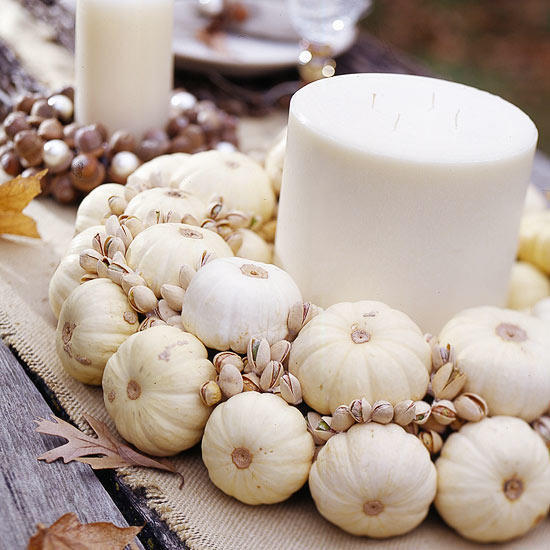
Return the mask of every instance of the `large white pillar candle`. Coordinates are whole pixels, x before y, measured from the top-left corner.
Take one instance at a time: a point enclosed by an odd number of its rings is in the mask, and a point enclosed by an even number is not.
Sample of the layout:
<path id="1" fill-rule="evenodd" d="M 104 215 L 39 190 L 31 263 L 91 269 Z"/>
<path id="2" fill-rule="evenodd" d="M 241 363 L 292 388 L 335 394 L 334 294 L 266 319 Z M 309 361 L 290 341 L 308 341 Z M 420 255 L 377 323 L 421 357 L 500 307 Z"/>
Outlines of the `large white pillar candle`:
<path id="1" fill-rule="evenodd" d="M 463 308 L 485 304 L 504 306 L 510 269 L 515 255 L 519 222 L 537 140 L 536 126 L 521 110 L 498 97 L 473 88 L 441 80 L 405 75 L 377 74 L 355 74 L 313 82 L 296 93 L 291 101 L 287 145 L 279 209 L 275 252 L 278 263 L 294 277 L 305 298 L 325 308 L 335 302 L 378 299 L 408 313 L 426 331 L 437 332 L 448 319 Z"/>
<path id="2" fill-rule="evenodd" d="M 168 117 L 169 100 L 173 78 L 173 61 L 172 44 L 174 0 L 78 0 L 76 15 L 76 120 L 81 123 L 102 122 L 110 131 L 125 129 L 135 134 L 139 139 L 147 129 L 164 126 Z"/>

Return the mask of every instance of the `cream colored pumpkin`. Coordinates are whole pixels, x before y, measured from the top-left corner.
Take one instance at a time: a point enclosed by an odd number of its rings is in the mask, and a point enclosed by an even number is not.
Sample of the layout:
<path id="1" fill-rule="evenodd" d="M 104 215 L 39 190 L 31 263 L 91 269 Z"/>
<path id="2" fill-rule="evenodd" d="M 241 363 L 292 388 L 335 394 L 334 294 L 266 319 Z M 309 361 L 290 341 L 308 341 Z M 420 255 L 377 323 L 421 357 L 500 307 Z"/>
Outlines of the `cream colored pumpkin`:
<path id="1" fill-rule="evenodd" d="M 526 262 L 516 262 L 512 268 L 509 286 L 507 304 L 509 308 L 513 309 L 522 310 L 530 308 L 541 299 L 550 295 L 550 281 L 547 276 L 534 266 Z"/>
<path id="2" fill-rule="evenodd" d="M 310 321 L 299 334 L 292 347 L 289 362 L 289 371 L 299 379 L 306 403 L 322 414 L 330 414 L 340 405 L 350 403 L 353 399 L 365 397 L 370 403 L 380 400 L 387 400 L 393 404 L 406 399 L 419 400 L 426 394 L 431 368 L 430 348 L 417 325 L 406 315 L 380 302 L 372 301 L 334 304 Z"/>
<path id="3" fill-rule="evenodd" d="M 87 228 L 73 237 L 65 253 L 66 256 L 75 254 L 78 255 L 85 250 L 92 248 L 93 239 L 97 233 L 103 238 L 106 236 L 105 225 L 96 225 Z"/>
<path id="4" fill-rule="evenodd" d="M 87 384 L 100 385 L 104 368 L 108 360 L 126 338 L 137 331 L 139 326 L 138 317 L 129 305 L 126 295 L 119 286 L 107 279 L 102 278 L 89 281 L 75 288 L 65 301 L 61 309 L 56 334 L 56 345 L 57 353 L 65 370 L 76 379 Z"/>
<path id="5" fill-rule="evenodd" d="M 271 263 L 273 256 L 273 247 L 266 242 L 263 238 L 253 231 L 248 229 L 243 228 L 236 231 L 236 232 L 242 239 L 242 243 L 236 253 L 237 256 L 251 260 L 266 263 Z"/>
<path id="6" fill-rule="evenodd" d="M 478 542 L 501 542 L 523 535 L 547 515 L 550 504 L 550 461 L 547 448 L 542 440 L 524 421 L 512 417 L 499 416 L 485 419 L 480 422 L 467 424 L 447 439 L 436 463 L 438 478 L 438 488 L 435 503 L 437 510 L 447 524 L 454 528 L 463 536 Z"/>
<path id="7" fill-rule="evenodd" d="M 125 214 L 137 217 L 141 220 L 145 220 L 148 214 L 153 210 L 157 210 L 166 215 L 170 212 L 177 214 L 180 218 L 187 214 L 193 215 L 200 222 L 205 216 L 206 207 L 201 200 L 191 194 L 178 189 L 166 188 L 153 188 L 141 192 L 131 199 L 125 210 Z"/>
<path id="8" fill-rule="evenodd" d="M 286 128 L 278 138 L 268 153 L 265 160 L 265 168 L 270 180 L 273 189 L 277 195 L 280 194 L 286 147 Z"/>
<path id="9" fill-rule="evenodd" d="M 534 185 L 535 184 L 530 183 L 527 189 L 523 212 L 527 214 L 535 212 L 539 212 L 548 208 L 548 203 L 545 197 L 539 188 Z"/>
<path id="10" fill-rule="evenodd" d="M 216 197 L 222 196 L 225 206 L 231 210 L 238 210 L 253 216 L 256 223 L 271 219 L 275 205 L 275 198 L 268 175 L 262 167 L 248 156 L 237 152 L 223 152 L 214 150 L 195 154 L 173 177 L 172 183 L 181 189 L 189 192 L 199 197 L 207 204 Z"/>
<path id="11" fill-rule="evenodd" d="M 307 479 L 314 452 L 313 439 L 307 430 L 306 423 L 298 409 L 289 405 L 280 397 L 269 393 L 246 392 L 234 396 L 214 409 L 206 425 L 202 443 L 202 457 L 212 482 L 225 493 L 247 504 L 270 504 L 284 501 L 303 486 Z"/>
<path id="12" fill-rule="evenodd" d="M 79 254 L 72 254 L 63 258 L 53 274 L 49 284 L 49 304 L 56 318 L 58 318 L 63 304 L 66 299 L 74 289 L 80 285 L 82 276 L 86 273 L 79 264 Z"/>
<path id="13" fill-rule="evenodd" d="M 216 233 L 209 230 L 184 224 L 165 223 L 151 226 L 138 234 L 130 244 L 126 253 L 126 259 L 129 266 L 143 277 L 156 296 L 160 298 L 160 287 L 164 284 L 178 284 L 180 267 L 185 264 L 195 269 L 199 269 L 202 257 L 205 252 L 220 258 L 234 255 L 227 243 Z"/>
<path id="14" fill-rule="evenodd" d="M 265 338 L 272 344 L 286 337 L 288 333 L 287 320 L 291 306 L 302 299 L 299 289 L 287 273 L 276 266 L 235 257 L 216 259 L 200 269 L 191 281 L 183 299 L 182 320 L 185 329 L 198 337 L 206 346 L 220 350 L 231 349 L 239 353 L 245 352 L 251 337 Z"/>
<path id="15" fill-rule="evenodd" d="M 535 304 L 532 309 L 532 314 L 542 320 L 546 321 L 550 321 L 550 298 L 544 298 Z"/>
<path id="16" fill-rule="evenodd" d="M 106 409 L 115 422 L 118 432 L 128 441 L 144 452 L 157 456 L 169 456 L 189 448 L 196 444 L 200 439 L 211 409 L 203 404 L 199 396 L 200 387 L 209 380 L 214 380 L 216 376 L 215 368 L 207 358 L 207 351 L 200 341 L 191 335 L 171 326 L 156 326 L 130 336 L 109 359 L 105 368 L 102 382 Z"/>
<path id="17" fill-rule="evenodd" d="M 395 424 L 384 425 L 373 423 L 353 425 L 348 431 L 332 436 L 319 452 L 310 472 L 309 487 L 318 510 L 324 518 L 352 534 L 380 538 L 403 534 L 415 528 L 426 516 L 436 493 L 436 471 L 428 452 L 418 438 L 406 432 Z"/>
<path id="18" fill-rule="evenodd" d="M 481 395 L 487 402 L 490 414 L 517 416 L 530 421 L 541 415 L 550 406 L 550 332 L 548 323 L 522 312 L 486 306 L 465 310 L 457 315 L 445 325 L 439 336 L 439 340 L 442 345 L 452 344 L 456 354 L 456 366 L 466 374 L 465 391 Z"/>
<path id="19" fill-rule="evenodd" d="M 107 183 L 99 186 L 92 190 L 82 201 L 78 207 L 75 224 L 75 235 L 90 227 L 104 224 L 105 220 L 112 214 L 108 203 L 108 199 L 113 196 L 124 198 L 125 194 L 125 186 L 113 183 Z"/>
<path id="20" fill-rule="evenodd" d="M 523 216 L 520 226 L 520 233 L 518 255 L 519 259 L 531 263 L 550 276 L 550 209 L 538 212 L 534 212 Z"/>
<path id="21" fill-rule="evenodd" d="M 170 187 L 170 183 L 174 173 L 180 169 L 187 163 L 191 156 L 185 153 L 176 153 L 159 156 L 150 161 L 143 164 L 129 176 L 126 185 L 127 191 L 126 196 L 130 199 L 138 192 L 156 187 Z"/>

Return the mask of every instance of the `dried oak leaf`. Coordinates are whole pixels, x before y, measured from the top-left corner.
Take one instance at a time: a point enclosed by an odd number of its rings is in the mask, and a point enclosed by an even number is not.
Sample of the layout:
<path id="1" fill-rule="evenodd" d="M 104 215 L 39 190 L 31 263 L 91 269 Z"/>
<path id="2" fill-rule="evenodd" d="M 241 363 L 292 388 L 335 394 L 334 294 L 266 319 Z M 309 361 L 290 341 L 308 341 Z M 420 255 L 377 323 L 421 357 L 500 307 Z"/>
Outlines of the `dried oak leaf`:
<path id="1" fill-rule="evenodd" d="M 47 169 L 35 175 L 27 177 L 19 176 L 0 185 L 0 234 L 10 234 L 26 236 L 36 238 L 41 238 L 36 227 L 36 221 L 21 212 L 28 204 L 31 200 L 41 192 L 40 181 L 43 176 L 47 173 Z"/>
<path id="2" fill-rule="evenodd" d="M 60 458 L 66 463 L 74 460 L 88 464 L 94 469 L 105 469 L 129 466 L 143 466 L 166 471 L 176 474 L 181 477 L 180 487 L 183 486 L 183 475 L 170 464 L 156 460 L 140 453 L 126 445 L 119 443 L 109 430 L 106 424 L 89 415 L 83 414 L 86 420 L 98 437 L 88 436 L 70 424 L 57 417 L 53 416 L 52 420 L 42 419 L 34 420 L 37 424 L 36 431 L 43 434 L 59 436 L 68 440 L 66 444 L 48 451 L 37 459 L 50 463 Z M 104 455 L 96 457 L 90 455 Z"/>
<path id="3" fill-rule="evenodd" d="M 37 532 L 30 538 L 27 550 L 124 550 L 130 543 L 134 549 L 132 541 L 143 527 L 118 527 L 111 523 L 103 522 L 81 524 L 74 513 L 66 513 L 48 528 L 42 524 L 37 524 Z"/>

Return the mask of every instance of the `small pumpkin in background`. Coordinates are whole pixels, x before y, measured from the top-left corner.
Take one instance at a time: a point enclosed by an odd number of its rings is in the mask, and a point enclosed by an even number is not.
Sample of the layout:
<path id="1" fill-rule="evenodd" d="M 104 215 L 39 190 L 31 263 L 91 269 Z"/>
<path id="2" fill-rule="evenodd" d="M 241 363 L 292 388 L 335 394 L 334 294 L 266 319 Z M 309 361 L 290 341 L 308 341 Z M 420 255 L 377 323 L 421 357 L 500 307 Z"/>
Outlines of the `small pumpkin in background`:
<path id="1" fill-rule="evenodd" d="M 468 423 L 446 440 L 436 464 L 438 475 L 438 487 L 435 505 L 445 522 L 466 538 L 479 542 L 501 542 L 523 535 L 547 515 L 550 505 L 550 461 L 547 448 L 541 438 L 520 418 L 497 416 L 474 423 Z"/>
<path id="2" fill-rule="evenodd" d="M 529 214 L 535 212 L 539 212 L 544 210 L 548 208 L 548 202 L 543 193 L 539 188 L 532 183 L 530 183 L 527 189 L 523 210 L 524 214 Z"/>
<path id="3" fill-rule="evenodd" d="M 201 200 L 189 193 L 176 189 L 162 187 L 158 188 L 154 188 L 143 191 L 130 200 L 124 212 L 124 215 L 133 216 L 145 221 L 150 211 L 156 210 L 165 215 L 171 212 L 181 218 L 186 215 L 190 215 L 200 222 L 205 216 L 206 207 Z"/>
<path id="4" fill-rule="evenodd" d="M 235 238 L 239 239 L 241 242 L 240 246 L 236 249 L 235 254 L 236 256 L 263 263 L 272 263 L 273 251 L 273 246 L 268 244 L 259 234 L 251 230 L 244 228 L 240 228 L 235 231 L 235 237 L 230 237 L 230 239 Z"/>
<path id="5" fill-rule="evenodd" d="M 407 433 L 395 424 L 362 423 L 354 425 L 346 432 L 334 435 L 320 450 L 310 472 L 309 487 L 318 510 L 324 518 L 352 534 L 380 538 L 401 535 L 415 528 L 426 516 L 436 493 L 436 472 L 427 450 L 417 437 Z"/>
<path id="6" fill-rule="evenodd" d="M 120 434 L 139 449 L 149 454 L 157 456 L 170 456 L 189 448 L 196 444 L 200 439 L 211 409 L 203 404 L 199 396 L 199 389 L 206 381 L 215 379 L 216 373 L 213 365 L 207 358 L 207 351 L 200 341 L 191 335 L 171 326 L 156 326 L 130 336 L 109 359 L 105 368 L 102 382 L 106 409 L 113 419 Z"/>
<path id="7" fill-rule="evenodd" d="M 535 304 L 532 309 L 532 314 L 536 317 L 542 320 L 546 321 L 550 321 L 550 298 L 544 298 Z"/>
<path id="8" fill-rule="evenodd" d="M 119 286 L 107 279 L 101 278 L 89 281 L 75 288 L 65 301 L 61 309 L 56 332 L 56 345 L 57 353 L 65 370 L 74 378 L 86 384 L 100 385 L 105 366 L 110 357 L 127 338 L 138 330 L 139 324 L 137 315 L 131 308 L 126 295 Z"/>
<path id="9" fill-rule="evenodd" d="M 286 127 L 278 137 L 271 149 L 267 153 L 265 161 L 265 169 L 270 179 L 272 187 L 275 193 L 279 195 L 281 188 L 284 163 L 286 148 L 287 132 Z"/>
<path id="10" fill-rule="evenodd" d="M 85 270 L 81 267 L 78 254 L 71 254 L 63 258 L 51 278 L 49 284 L 49 303 L 52 311 L 58 320 L 60 313 L 63 304 L 72 291 L 81 284 L 81 278 L 86 274 Z"/>
<path id="11" fill-rule="evenodd" d="M 444 346 L 448 344 L 454 348 L 456 360 L 456 367 L 466 375 L 465 391 L 483 396 L 488 405 L 491 414 L 517 416 L 529 422 L 547 411 L 550 401 L 550 346 L 549 329 L 547 323 L 528 314 L 517 311 L 488 306 L 466 309 L 457 315 L 444 326 L 439 336 L 439 343 Z"/>
<path id="12" fill-rule="evenodd" d="M 300 382 L 306 403 L 321 414 L 330 414 L 339 406 L 363 397 L 372 403 L 378 400 L 386 400 L 393 404 L 407 399 L 416 400 L 422 399 L 427 390 L 431 368 L 431 351 L 420 329 L 407 315 L 380 302 L 372 301 L 362 301 L 354 303 L 342 303 L 331 306 L 308 323 L 300 332 L 292 347 L 289 360 L 289 371 L 297 377 Z"/>
<path id="13" fill-rule="evenodd" d="M 235 152 L 225 152 L 213 150 L 194 154 L 172 178 L 172 185 L 195 195 L 208 204 L 216 197 L 222 197 L 225 205 L 229 210 L 237 210 L 252 216 L 256 225 L 271 219 L 275 206 L 275 198 L 268 175 L 262 167 L 251 158 L 241 153 Z"/>
<path id="14" fill-rule="evenodd" d="M 202 442 L 202 457 L 212 482 L 225 493 L 244 503 L 255 505 L 282 502 L 302 487 L 307 480 L 314 452 L 313 439 L 300 412 L 276 395 L 251 391 L 236 395 L 216 407 L 207 422 Z"/>
<path id="15" fill-rule="evenodd" d="M 109 204 L 110 197 L 118 197 L 124 200 L 125 192 L 125 186 L 113 183 L 100 185 L 92 190 L 82 201 L 78 207 L 75 224 L 75 235 L 93 226 L 102 225 L 105 221 L 112 213 Z"/>
<path id="16" fill-rule="evenodd" d="M 243 258 L 233 257 L 213 260 L 200 269 L 192 279 L 186 291 L 183 302 L 182 321 L 185 329 L 195 335 L 208 347 L 223 351 L 230 349 L 239 353 L 245 353 L 251 338 L 266 338 L 271 345 L 285 338 L 288 333 L 288 317 L 291 307 L 302 300 L 300 292 L 292 278 L 284 271 L 274 265 L 251 261 Z"/>
<path id="17" fill-rule="evenodd" d="M 546 275 L 533 265 L 526 262 L 519 261 L 513 265 L 510 278 L 507 305 L 510 309 L 523 310 L 528 309 L 535 305 L 541 299 L 550 295 L 550 281 Z"/>
<path id="18" fill-rule="evenodd" d="M 180 269 L 184 264 L 194 270 L 199 269 L 205 254 L 215 257 L 234 256 L 228 244 L 215 232 L 202 228 L 185 224 L 171 223 L 164 223 L 152 226 L 142 231 L 133 239 L 126 252 L 126 259 L 129 266 L 143 277 L 156 296 L 160 298 L 160 289 L 163 284 L 178 285 Z"/>
<path id="19" fill-rule="evenodd" d="M 520 233 L 518 255 L 519 259 L 530 263 L 534 265 L 546 274 L 550 276 L 550 210 L 530 213 L 523 216 L 520 226 Z"/>
<path id="20" fill-rule="evenodd" d="M 174 173 L 181 169 L 192 156 L 185 153 L 173 153 L 159 156 L 143 164 L 132 173 L 128 178 L 125 188 L 125 196 L 127 200 L 131 200 L 137 194 L 145 190 L 157 187 L 170 187 L 171 181 Z"/>

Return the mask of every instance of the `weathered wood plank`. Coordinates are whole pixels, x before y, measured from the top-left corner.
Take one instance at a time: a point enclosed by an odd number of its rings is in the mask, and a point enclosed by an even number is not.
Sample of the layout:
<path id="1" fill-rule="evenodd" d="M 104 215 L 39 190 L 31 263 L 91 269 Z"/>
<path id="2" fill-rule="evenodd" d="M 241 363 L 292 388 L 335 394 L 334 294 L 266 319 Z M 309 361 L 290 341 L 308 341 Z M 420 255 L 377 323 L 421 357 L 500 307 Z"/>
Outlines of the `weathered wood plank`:
<path id="1" fill-rule="evenodd" d="M 110 521 L 120 526 L 129 525 L 89 466 L 78 463 L 64 464 L 60 462 L 49 464 L 37 461 L 36 457 L 62 442 L 62 439 L 35 433 L 33 418 L 38 417 L 48 417 L 52 412 L 21 366 L 4 344 L 0 342 L 0 419 L 0 511 L 0 547 L 12 550 L 26 548 L 28 540 L 34 532 L 37 523 L 51 524 L 65 513 L 74 512 L 82 522 Z"/>
<path id="2" fill-rule="evenodd" d="M 148 550 L 184 550 L 188 548 L 155 512 L 148 507 L 145 497 L 141 491 L 135 491 L 122 481 L 115 471 L 110 470 L 91 471 L 104 487 L 129 524 L 134 525 L 144 525 L 139 537 Z M 38 391 L 49 406 L 55 415 L 71 423 L 70 417 L 64 412 L 55 395 L 40 376 L 30 370 L 23 364 L 18 365 L 35 385 L 34 391 Z M 0 355 L 0 374 L 2 371 L 2 360 Z M 52 442 L 54 438 L 47 436 Z M 2 497 L 2 493 L 0 488 L 0 500 Z M 0 522 L 3 517 L 0 513 Z M 18 360 L 12 355 L 13 360 Z M 54 447 L 53 443 L 48 448 Z M 0 346 L 4 345 L 0 341 Z M 0 403 L 2 398 L 0 393 Z"/>

